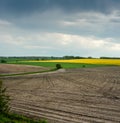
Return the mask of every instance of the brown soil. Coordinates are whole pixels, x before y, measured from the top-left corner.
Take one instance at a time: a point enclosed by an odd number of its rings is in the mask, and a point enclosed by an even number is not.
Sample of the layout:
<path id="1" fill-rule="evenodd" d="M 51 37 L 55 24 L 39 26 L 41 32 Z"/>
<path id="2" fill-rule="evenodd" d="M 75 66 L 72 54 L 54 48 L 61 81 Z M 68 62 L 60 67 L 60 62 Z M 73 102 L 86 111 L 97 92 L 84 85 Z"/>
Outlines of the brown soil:
<path id="1" fill-rule="evenodd" d="M 48 68 L 36 66 L 25 65 L 21 65 L 7 64 L 0 64 L 0 74 L 8 74 L 19 73 L 28 72 L 32 72 L 41 71 L 48 70 Z"/>
<path id="2" fill-rule="evenodd" d="M 11 97 L 11 111 L 18 113 L 24 114 L 36 118 L 44 118 L 48 120 L 48 123 L 120 123 L 120 67 L 102 67 L 100 68 L 93 68 L 73 69 L 55 73 L 46 73 L 42 74 L 30 75 L 15 77 L 6 77 L 2 78 L 4 84 L 7 88 L 8 93 Z"/>

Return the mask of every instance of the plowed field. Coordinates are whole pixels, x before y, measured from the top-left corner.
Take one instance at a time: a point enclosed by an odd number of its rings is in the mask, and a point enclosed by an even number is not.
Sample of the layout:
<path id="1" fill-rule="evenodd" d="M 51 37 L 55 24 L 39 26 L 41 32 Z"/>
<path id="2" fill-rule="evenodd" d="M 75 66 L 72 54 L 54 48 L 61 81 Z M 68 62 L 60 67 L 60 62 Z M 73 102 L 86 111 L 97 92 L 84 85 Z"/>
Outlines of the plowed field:
<path id="1" fill-rule="evenodd" d="M 14 74 L 15 72 L 15 74 L 19 73 L 28 72 L 34 72 L 48 70 L 48 68 L 37 66 L 24 65 L 20 65 L 8 64 L 0 64 L 0 74 Z"/>
<path id="2" fill-rule="evenodd" d="M 20 76 L 12 77 L 6 77 L 2 78 L 4 84 L 7 88 L 8 93 L 11 97 L 11 111 L 27 115 L 36 118 L 43 118 L 47 119 L 49 123 L 120 123 L 120 67 L 102 67 L 100 68 L 90 68 L 72 69 L 61 72 L 52 73 L 48 73 L 29 75 Z"/>

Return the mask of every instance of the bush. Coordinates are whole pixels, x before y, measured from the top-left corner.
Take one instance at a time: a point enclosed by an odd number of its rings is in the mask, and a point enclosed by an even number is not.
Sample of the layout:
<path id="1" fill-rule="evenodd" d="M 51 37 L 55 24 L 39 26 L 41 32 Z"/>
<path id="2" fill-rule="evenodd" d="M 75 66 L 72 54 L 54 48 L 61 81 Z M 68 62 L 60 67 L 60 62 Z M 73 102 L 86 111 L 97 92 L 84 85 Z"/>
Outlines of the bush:
<path id="1" fill-rule="evenodd" d="M 2 81 L 0 81 L 0 113 L 3 114 L 8 113 L 10 109 L 9 106 L 9 100 L 10 100 L 9 96 L 5 94 L 6 90 L 6 88 L 3 88 L 2 85 Z"/>
<path id="2" fill-rule="evenodd" d="M 81 67 L 85 68 L 87 66 L 84 65 Z"/>
<path id="3" fill-rule="evenodd" d="M 59 69 L 63 68 L 62 67 L 61 64 L 56 64 L 56 68 Z"/>
<path id="4" fill-rule="evenodd" d="M 2 58 L 1 63 L 7 63 L 7 61 L 3 59 Z"/>
<path id="5" fill-rule="evenodd" d="M 9 113 L 11 114 L 0 114 L 0 123 L 47 123 L 47 121 L 43 120 L 35 120 L 21 115 L 17 114 L 13 114 Z"/>

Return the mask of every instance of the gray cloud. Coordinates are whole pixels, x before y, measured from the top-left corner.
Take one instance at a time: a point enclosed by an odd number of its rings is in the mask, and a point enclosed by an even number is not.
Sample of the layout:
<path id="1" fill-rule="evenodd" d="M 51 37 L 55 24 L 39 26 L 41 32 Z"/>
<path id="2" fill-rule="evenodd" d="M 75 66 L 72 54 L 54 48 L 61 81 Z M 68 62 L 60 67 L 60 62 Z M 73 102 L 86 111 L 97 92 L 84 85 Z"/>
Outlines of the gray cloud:
<path id="1" fill-rule="evenodd" d="M 56 55 L 60 56 L 67 55 L 98 56 L 104 56 L 102 55 L 111 56 L 119 56 L 120 48 L 120 35 L 119 37 L 120 31 L 120 9 L 119 11 L 120 2 L 117 0 L 1 0 L 0 3 L 0 55 Z"/>
<path id="2" fill-rule="evenodd" d="M 120 7 L 120 1 L 118 0 L 0 0 L 0 12 L 1 16 L 8 17 L 6 16 L 12 17 L 16 17 L 25 16 L 32 13 L 39 12 L 41 13 L 42 12 L 57 8 L 58 8 L 67 13 L 75 13 L 79 11 L 96 11 L 104 13 L 108 13 L 115 9 L 119 9 Z"/>

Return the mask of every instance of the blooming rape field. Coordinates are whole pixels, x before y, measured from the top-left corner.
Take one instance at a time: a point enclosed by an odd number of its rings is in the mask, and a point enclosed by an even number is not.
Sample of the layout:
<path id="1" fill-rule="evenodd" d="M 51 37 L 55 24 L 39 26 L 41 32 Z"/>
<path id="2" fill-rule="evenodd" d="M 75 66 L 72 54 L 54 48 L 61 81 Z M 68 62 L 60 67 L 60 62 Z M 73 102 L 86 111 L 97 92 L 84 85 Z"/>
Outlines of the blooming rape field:
<path id="1" fill-rule="evenodd" d="M 54 62 L 59 63 L 57 62 L 64 63 L 80 63 L 89 64 L 93 64 L 106 65 L 120 65 L 120 59 L 72 59 L 70 60 L 42 60 L 36 61 L 38 60 L 34 61 L 29 61 L 32 62 Z"/>

